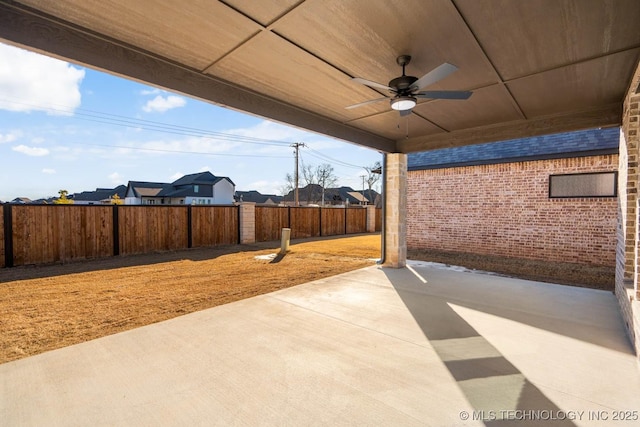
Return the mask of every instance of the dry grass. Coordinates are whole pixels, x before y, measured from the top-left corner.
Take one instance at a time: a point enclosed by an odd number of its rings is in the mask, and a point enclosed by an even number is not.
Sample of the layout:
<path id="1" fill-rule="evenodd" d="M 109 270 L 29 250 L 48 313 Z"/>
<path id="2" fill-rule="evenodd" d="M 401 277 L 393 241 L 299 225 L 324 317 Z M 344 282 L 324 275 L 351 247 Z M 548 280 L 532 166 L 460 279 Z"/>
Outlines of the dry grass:
<path id="1" fill-rule="evenodd" d="M 597 289 L 613 291 L 615 279 L 615 267 L 591 265 L 563 262 L 555 262 L 504 257 L 500 256 L 449 252 L 427 249 L 408 250 L 408 259 L 422 260 L 466 267 L 472 269 L 489 271 L 523 279 Z"/>
<path id="2" fill-rule="evenodd" d="M 258 255 L 274 254 L 278 248 L 276 243 L 192 250 L 160 254 L 112 258 L 71 264 L 7 269 L 0 270 L 0 364 L 13 360 L 172 318 L 181 315 L 364 267 L 372 264 L 372 259 L 380 256 L 380 236 L 376 234 L 334 239 L 321 239 L 293 244 L 288 255 L 271 261 L 254 259 Z"/>
<path id="3" fill-rule="evenodd" d="M 165 320 L 181 315 L 368 266 L 380 255 L 380 236 L 376 234 L 295 242 L 286 256 L 272 260 L 255 260 L 256 256 L 277 253 L 277 243 L 233 246 L 124 257 L 118 257 L 60 265 L 0 269 L 0 364 L 9 361 Z M 459 265 L 523 278 L 610 290 L 613 282 L 613 268 L 555 263 L 546 263 L 500 257 L 453 253 L 429 250 L 409 250 L 409 258 Z"/>

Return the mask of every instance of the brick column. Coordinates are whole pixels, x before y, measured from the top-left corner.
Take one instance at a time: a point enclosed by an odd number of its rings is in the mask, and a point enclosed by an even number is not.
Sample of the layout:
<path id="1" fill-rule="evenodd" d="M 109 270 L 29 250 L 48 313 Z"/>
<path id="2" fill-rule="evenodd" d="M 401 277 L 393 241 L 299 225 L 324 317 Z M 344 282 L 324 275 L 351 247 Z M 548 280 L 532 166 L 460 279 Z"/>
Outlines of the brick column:
<path id="1" fill-rule="evenodd" d="M 385 211 L 385 267 L 401 268 L 406 266 L 406 215 L 407 168 L 407 155 L 402 153 L 387 154 L 385 176 L 386 181 L 385 196 L 386 200 Z"/>
<path id="2" fill-rule="evenodd" d="M 624 120 L 623 125 L 623 131 L 628 150 L 628 174 L 632 179 L 626 179 L 629 186 L 627 189 L 627 217 L 626 221 L 627 225 L 634 223 L 635 227 L 632 234 L 629 226 L 625 227 L 629 232 L 629 237 L 633 237 L 633 254 L 632 263 L 625 262 L 625 278 L 628 277 L 629 264 L 633 265 L 633 280 L 635 296 L 636 300 L 640 299 L 640 294 L 639 279 L 640 273 L 638 251 L 640 239 L 640 223 L 639 219 L 640 211 L 640 201 L 638 197 L 639 178 L 638 161 L 640 154 L 640 128 L 639 124 L 640 116 L 640 88 L 639 91 L 628 97 L 628 102 L 625 106 Z M 629 242 L 625 241 L 625 252 L 629 250 Z M 638 70 L 640 75 L 640 67 Z"/>
<path id="3" fill-rule="evenodd" d="M 374 205 L 367 205 L 366 208 L 367 212 L 366 217 L 367 217 L 366 222 L 366 231 L 369 233 L 373 233 L 375 232 L 376 216 L 376 209 Z"/>
<path id="4" fill-rule="evenodd" d="M 639 172 L 640 144 L 640 64 L 636 70 L 626 97 L 624 101 L 619 154 L 618 199 L 618 233 L 616 253 L 616 268 L 615 291 L 629 336 L 636 349 L 636 354 L 640 356 L 640 266 L 638 262 L 638 256 L 640 240 L 640 222 L 638 216 L 640 212 L 640 202 L 638 195 L 640 176 Z"/>
<path id="5" fill-rule="evenodd" d="M 240 212 L 239 216 L 240 238 L 240 243 L 245 244 L 256 243 L 255 218 L 255 202 L 241 202 L 239 205 Z"/>

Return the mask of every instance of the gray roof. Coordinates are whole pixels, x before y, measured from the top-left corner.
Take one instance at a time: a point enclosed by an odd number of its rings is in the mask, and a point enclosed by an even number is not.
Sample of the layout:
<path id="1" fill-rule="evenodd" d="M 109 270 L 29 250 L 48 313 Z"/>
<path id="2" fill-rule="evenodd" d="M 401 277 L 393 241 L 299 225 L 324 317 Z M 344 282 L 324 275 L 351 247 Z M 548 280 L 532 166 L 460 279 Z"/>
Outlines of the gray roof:
<path id="1" fill-rule="evenodd" d="M 270 194 L 263 194 L 257 191 L 253 190 L 249 191 L 236 191 L 236 200 L 240 202 L 240 199 L 245 202 L 254 202 L 259 204 L 266 203 L 270 200 L 274 203 L 278 203 L 283 200 L 283 196 L 274 195 Z"/>
<path id="2" fill-rule="evenodd" d="M 374 190 L 365 189 L 364 192 L 361 190 L 354 190 L 353 188 L 344 186 L 331 190 L 335 190 L 343 201 L 349 200 L 350 203 L 359 203 L 363 200 L 373 204 L 375 200 L 379 194 Z"/>
<path id="3" fill-rule="evenodd" d="M 155 196 L 161 191 L 165 188 L 172 189 L 171 184 L 155 182 L 135 181 L 129 181 L 128 188 L 132 188 L 136 197 L 143 197 Z"/>
<path id="4" fill-rule="evenodd" d="M 226 180 L 233 185 L 235 185 L 231 179 L 227 177 L 217 177 L 208 172 L 201 172 L 185 175 L 172 183 L 147 182 L 141 181 L 129 181 L 129 187 L 133 189 L 137 197 L 169 197 L 173 198 L 193 196 L 194 197 L 212 197 L 213 193 L 213 185 L 222 180 Z M 195 185 L 201 186 L 196 193 L 194 187 Z"/>
<path id="5" fill-rule="evenodd" d="M 580 157 L 605 154 L 618 154 L 619 136 L 620 131 L 618 127 L 613 128 L 595 129 L 535 137 L 441 149 L 409 154 L 408 159 L 408 170 L 435 169 L 462 166 L 467 166 L 560 158 Z"/>
<path id="6" fill-rule="evenodd" d="M 374 202 L 378 194 L 375 190 L 371 190 L 371 200 L 369 200 L 369 189 L 364 189 L 364 198 L 362 190 L 355 190 L 350 187 L 344 186 L 337 188 L 329 188 L 325 189 L 324 197 L 326 202 L 343 202 L 347 201 L 352 204 L 360 203 L 363 199 L 372 203 Z M 322 196 L 322 187 L 317 184 L 310 184 L 299 189 L 299 201 L 305 201 L 310 200 L 313 202 L 317 202 L 321 200 Z M 292 189 L 284 198 L 284 200 L 289 201 L 294 200 L 294 192 Z"/>
<path id="7" fill-rule="evenodd" d="M 27 197 L 17 197 L 10 202 L 8 203 L 17 204 L 28 204 L 32 203 L 32 200 Z"/>
<path id="8" fill-rule="evenodd" d="M 204 171 L 206 172 L 201 172 L 185 175 L 172 183 L 173 186 L 178 187 L 186 185 L 200 184 L 205 185 L 209 185 L 214 184 L 223 179 L 227 179 L 231 184 L 236 185 L 227 177 L 220 177 L 214 176 L 210 171 Z"/>
<path id="9" fill-rule="evenodd" d="M 121 185 L 111 189 L 107 188 L 97 188 L 96 191 L 86 191 L 79 193 L 74 194 L 72 198 L 77 201 L 98 201 L 105 200 L 111 198 L 115 194 L 117 194 L 119 198 L 124 199 L 126 194 L 127 186 Z"/>

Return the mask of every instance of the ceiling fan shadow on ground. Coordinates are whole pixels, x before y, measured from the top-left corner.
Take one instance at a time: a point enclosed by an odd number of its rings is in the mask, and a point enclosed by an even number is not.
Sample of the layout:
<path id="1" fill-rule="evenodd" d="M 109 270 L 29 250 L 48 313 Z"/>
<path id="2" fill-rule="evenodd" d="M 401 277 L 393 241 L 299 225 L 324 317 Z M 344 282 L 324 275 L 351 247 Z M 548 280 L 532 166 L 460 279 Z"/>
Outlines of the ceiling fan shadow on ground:
<path id="1" fill-rule="evenodd" d="M 416 106 L 418 98 L 455 100 L 466 100 L 472 95 L 472 91 L 422 91 L 422 89 L 429 86 L 450 75 L 458 69 L 455 65 L 444 63 L 419 78 L 405 75 L 405 68 L 411 60 L 411 56 L 407 55 L 401 55 L 395 60 L 402 68 L 402 75 L 393 79 L 386 85 L 361 78 L 352 78 L 352 81 L 374 88 L 388 90 L 393 96 L 387 96 L 348 106 L 346 109 L 352 109 L 386 100 L 390 100 L 391 108 L 399 111 L 401 117 L 411 114 L 413 107 Z"/>

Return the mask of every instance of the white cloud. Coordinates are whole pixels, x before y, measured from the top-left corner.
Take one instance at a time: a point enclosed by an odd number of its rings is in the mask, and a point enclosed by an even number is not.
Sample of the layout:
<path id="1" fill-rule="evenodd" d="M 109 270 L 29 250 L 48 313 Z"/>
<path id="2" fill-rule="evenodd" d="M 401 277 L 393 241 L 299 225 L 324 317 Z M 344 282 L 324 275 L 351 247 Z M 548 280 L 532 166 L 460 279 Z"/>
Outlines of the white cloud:
<path id="1" fill-rule="evenodd" d="M 239 143 L 202 137 L 187 137 L 183 139 L 163 141 L 149 141 L 141 144 L 137 143 L 131 145 L 131 147 L 143 148 L 147 150 L 156 151 L 159 153 L 175 155 L 177 153 L 194 153 L 199 154 L 232 152 Z"/>
<path id="2" fill-rule="evenodd" d="M 281 145 L 261 145 L 248 143 L 244 143 L 245 146 L 254 147 L 253 150 L 262 154 L 284 154 L 282 149 L 286 147 L 287 149 L 286 153 L 289 153 L 289 144 L 295 142 L 303 142 L 315 150 L 338 149 L 346 143 L 321 135 L 314 134 L 303 130 L 287 126 L 267 120 L 264 120 L 253 126 L 244 128 L 232 129 L 225 131 L 225 133 L 251 138 L 255 138 L 284 143 Z"/>
<path id="3" fill-rule="evenodd" d="M 114 172 L 110 174 L 109 173 L 108 177 L 111 182 L 116 185 L 119 185 L 124 183 L 124 177 L 120 174 L 118 172 Z"/>
<path id="4" fill-rule="evenodd" d="M 40 171 L 44 174 L 56 174 L 56 170 L 54 169 L 49 168 L 45 168 Z"/>
<path id="5" fill-rule="evenodd" d="M 22 112 L 43 111 L 50 115 L 72 115 L 75 109 L 81 105 L 81 94 L 79 88 L 85 74 L 84 70 L 73 67 L 69 63 L 0 43 L 0 95 L 0 109 Z"/>
<path id="6" fill-rule="evenodd" d="M 197 172 L 207 172 L 211 170 L 212 169 L 208 166 L 204 166 L 200 168 Z"/>
<path id="7" fill-rule="evenodd" d="M 23 145 L 13 146 L 12 149 L 14 151 L 19 152 L 29 156 L 45 156 L 49 154 L 49 150 L 45 148 L 35 147 L 31 147 Z"/>
<path id="8" fill-rule="evenodd" d="M 169 182 L 172 182 L 177 180 L 185 175 L 186 174 L 179 172 L 177 172 L 175 173 L 169 177 Z"/>
<path id="9" fill-rule="evenodd" d="M 31 140 L 31 142 L 37 144 L 41 144 L 46 141 L 45 140 L 43 137 L 36 137 Z"/>
<path id="10" fill-rule="evenodd" d="M 14 130 L 4 134 L 0 133 L 0 144 L 3 143 L 13 142 L 22 136 L 22 132 L 18 130 Z"/>
<path id="11" fill-rule="evenodd" d="M 165 92 L 161 90 L 156 88 L 154 89 L 150 89 L 142 90 L 141 89 L 140 94 L 145 95 L 150 95 L 159 94 L 163 92 Z"/>
<path id="12" fill-rule="evenodd" d="M 153 99 L 148 101 L 142 109 L 146 112 L 160 112 L 162 113 L 174 108 L 182 107 L 186 105 L 186 101 L 185 98 L 173 95 L 170 95 L 166 97 L 160 96 L 162 95 L 158 95 Z"/>
<path id="13" fill-rule="evenodd" d="M 283 182 L 279 181 L 272 181 L 260 180 L 248 184 L 249 190 L 255 190 L 263 194 L 274 194 L 279 195 L 281 187 L 283 186 Z"/>

